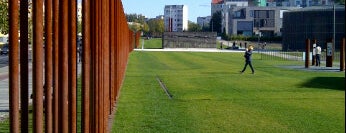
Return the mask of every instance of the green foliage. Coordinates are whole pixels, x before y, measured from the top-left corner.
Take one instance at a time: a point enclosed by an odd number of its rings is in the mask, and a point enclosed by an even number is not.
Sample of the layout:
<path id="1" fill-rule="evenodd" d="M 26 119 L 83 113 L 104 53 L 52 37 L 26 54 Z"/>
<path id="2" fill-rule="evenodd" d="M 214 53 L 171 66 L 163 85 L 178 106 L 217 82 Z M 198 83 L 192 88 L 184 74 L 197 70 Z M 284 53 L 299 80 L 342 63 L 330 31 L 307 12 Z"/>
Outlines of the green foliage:
<path id="1" fill-rule="evenodd" d="M 129 28 L 133 31 L 135 32 L 139 31 L 143 31 L 145 33 L 149 31 L 149 27 L 145 20 L 145 16 L 144 16 L 140 14 L 139 15 L 137 14 L 126 14 L 127 21 L 129 22 L 133 22 L 130 26 L 129 24 Z"/>
<path id="2" fill-rule="evenodd" d="M 344 5 L 345 4 L 345 0 L 335 0 L 335 3 Z"/>
<path id="3" fill-rule="evenodd" d="M 142 23 L 142 25 L 145 21 L 145 16 L 144 16 L 140 14 L 126 14 L 127 21 L 130 22 Z"/>
<path id="4" fill-rule="evenodd" d="M 77 22 L 77 33 L 82 33 L 82 22 L 83 21 L 79 20 Z"/>
<path id="5" fill-rule="evenodd" d="M 133 23 L 128 25 L 131 30 L 135 32 L 140 31 L 141 30 L 143 26 L 139 23 L 137 23 L 133 22 Z"/>
<path id="6" fill-rule="evenodd" d="M 153 36 L 158 36 L 162 37 L 161 36 L 164 31 L 164 23 L 163 19 L 151 19 L 147 21 L 149 29 L 147 32 L 145 32 L 146 35 Z"/>
<path id="7" fill-rule="evenodd" d="M 191 32 L 197 32 L 202 31 L 202 27 L 198 25 L 198 24 L 191 21 L 189 21 L 188 24 L 188 31 Z"/>
<path id="8" fill-rule="evenodd" d="M 258 41 L 258 36 L 251 36 L 235 35 L 231 35 L 223 33 L 222 32 L 221 36 L 223 40 L 229 41 L 233 40 L 246 41 Z M 278 36 L 272 37 L 262 37 L 264 36 L 260 37 L 260 41 L 265 42 L 280 42 L 282 41 L 282 37 Z"/>
<path id="9" fill-rule="evenodd" d="M 9 32 L 8 17 L 8 0 L 0 0 L 0 32 L 4 34 L 7 34 Z"/>
<path id="10" fill-rule="evenodd" d="M 211 20 L 209 24 L 210 31 L 214 32 L 218 32 L 216 33 L 221 34 L 222 22 L 222 15 L 220 11 L 217 12 L 212 15 L 212 16 Z"/>
<path id="11" fill-rule="evenodd" d="M 304 66 L 302 62 L 273 60 L 260 60 L 260 55 L 254 53 L 253 62 L 256 72 L 253 76 L 248 69 L 243 75 L 239 74 L 244 62 L 243 53 L 210 53 L 188 52 L 142 52 L 138 51 L 131 53 L 124 83 L 119 98 L 116 115 L 113 123 L 112 132 L 210 132 L 294 132 L 336 132 L 341 133 L 345 132 L 345 77 L 344 72 L 324 72 L 289 69 L 277 66 L 292 64 Z M 161 79 L 173 96 L 173 99 L 169 99 L 158 83 L 157 76 Z"/>

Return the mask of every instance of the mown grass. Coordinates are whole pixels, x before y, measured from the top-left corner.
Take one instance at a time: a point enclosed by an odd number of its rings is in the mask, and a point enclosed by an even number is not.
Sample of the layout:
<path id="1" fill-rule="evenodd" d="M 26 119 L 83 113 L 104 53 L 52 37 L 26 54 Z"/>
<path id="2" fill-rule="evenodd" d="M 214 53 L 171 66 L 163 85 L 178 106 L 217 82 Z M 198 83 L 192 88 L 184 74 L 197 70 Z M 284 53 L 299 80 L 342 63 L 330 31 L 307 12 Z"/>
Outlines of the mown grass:
<path id="1" fill-rule="evenodd" d="M 244 64 L 242 53 L 207 53 L 185 52 L 142 52 L 138 51 L 131 54 L 125 79 L 117 105 L 117 110 L 113 124 L 112 132 L 228 132 L 310 132 L 317 133 L 332 132 L 341 133 L 345 132 L 345 72 L 324 72 L 287 69 L 279 66 L 286 65 L 300 65 L 304 68 L 304 62 L 299 62 L 276 60 L 261 60 L 259 55 L 254 54 L 254 66 L 257 74 L 253 75 L 249 69 L 243 74 L 238 74 Z M 169 99 L 160 86 L 156 77 L 161 79 L 173 95 L 173 99 Z"/>
<path id="2" fill-rule="evenodd" d="M 138 48 L 141 49 L 143 44 L 143 40 L 144 42 L 144 47 L 142 48 L 147 49 L 162 49 L 162 40 L 161 38 L 157 38 L 145 39 L 141 38 L 143 39 L 140 39 L 140 44 Z"/>
<path id="3" fill-rule="evenodd" d="M 243 67 L 242 53 L 206 53 L 184 52 L 133 52 L 130 57 L 125 80 L 120 95 L 112 132 L 322 132 L 345 132 L 345 77 L 344 72 L 317 72 L 288 69 L 279 66 L 286 65 L 304 65 L 303 61 L 299 62 L 276 60 L 261 60 L 260 55 L 254 53 L 254 64 L 256 75 L 251 75 L 248 69 L 245 74 L 241 75 L 237 72 Z M 155 77 L 160 77 L 174 97 L 171 101 L 161 88 Z M 0 132 L 8 132 L 8 121 L 0 122 Z M 78 131 L 80 131 L 80 108 L 78 108 Z"/>

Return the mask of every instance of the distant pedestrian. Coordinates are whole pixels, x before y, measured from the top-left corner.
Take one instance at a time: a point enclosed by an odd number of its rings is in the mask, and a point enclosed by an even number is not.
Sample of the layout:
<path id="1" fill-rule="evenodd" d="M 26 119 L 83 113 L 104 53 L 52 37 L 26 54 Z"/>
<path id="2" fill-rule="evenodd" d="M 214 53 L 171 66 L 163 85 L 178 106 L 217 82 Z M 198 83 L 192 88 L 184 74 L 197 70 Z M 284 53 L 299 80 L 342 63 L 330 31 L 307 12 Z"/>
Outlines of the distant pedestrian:
<path id="1" fill-rule="evenodd" d="M 318 44 L 317 46 L 316 49 L 316 66 L 320 66 L 320 58 L 321 52 L 321 48 Z"/>
<path id="2" fill-rule="evenodd" d="M 247 46 L 247 42 L 245 42 L 245 49 Z"/>
<path id="3" fill-rule="evenodd" d="M 251 45 L 247 48 L 246 49 L 244 56 L 245 60 L 245 64 L 243 70 L 239 72 L 241 72 L 241 74 L 244 73 L 244 72 L 246 69 L 248 65 L 249 65 L 252 71 L 252 74 L 254 74 L 254 70 L 252 64 L 252 56 L 253 46 Z"/>

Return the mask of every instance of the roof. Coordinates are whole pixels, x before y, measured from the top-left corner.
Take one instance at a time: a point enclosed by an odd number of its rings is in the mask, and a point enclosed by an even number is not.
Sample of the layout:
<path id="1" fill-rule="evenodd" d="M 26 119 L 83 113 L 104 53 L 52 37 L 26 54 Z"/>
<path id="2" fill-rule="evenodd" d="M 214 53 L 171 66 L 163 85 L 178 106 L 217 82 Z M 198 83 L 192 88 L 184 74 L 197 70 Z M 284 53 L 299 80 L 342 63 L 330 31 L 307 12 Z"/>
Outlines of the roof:
<path id="1" fill-rule="evenodd" d="M 223 3 L 223 0 L 212 0 L 212 2 L 210 3 L 215 4 L 219 4 Z"/>

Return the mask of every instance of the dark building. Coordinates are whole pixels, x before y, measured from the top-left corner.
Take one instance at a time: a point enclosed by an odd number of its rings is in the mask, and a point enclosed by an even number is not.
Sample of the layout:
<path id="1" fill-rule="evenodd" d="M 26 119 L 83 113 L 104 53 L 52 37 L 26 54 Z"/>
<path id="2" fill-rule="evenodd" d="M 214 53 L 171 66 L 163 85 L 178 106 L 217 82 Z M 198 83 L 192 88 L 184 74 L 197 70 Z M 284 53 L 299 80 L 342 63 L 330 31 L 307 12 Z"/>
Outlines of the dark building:
<path id="1" fill-rule="evenodd" d="M 305 42 L 307 38 L 312 40 L 317 39 L 317 44 L 322 46 L 322 49 L 325 49 L 326 45 L 325 46 L 326 42 L 333 38 L 334 34 L 334 10 L 335 12 L 335 39 L 336 37 L 335 48 L 337 52 L 340 48 L 340 43 L 342 38 L 345 37 L 345 6 L 337 6 L 334 8 L 331 6 L 327 7 L 326 6 L 322 7 L 312 7 L 304 8 L 296 10 L 292 10 L 283 14 L 283 25 L 282 30 L 283 46 L 283 50 L 305 50 Z"/>

